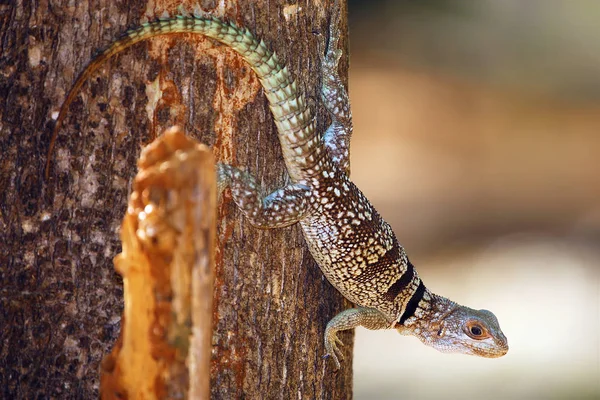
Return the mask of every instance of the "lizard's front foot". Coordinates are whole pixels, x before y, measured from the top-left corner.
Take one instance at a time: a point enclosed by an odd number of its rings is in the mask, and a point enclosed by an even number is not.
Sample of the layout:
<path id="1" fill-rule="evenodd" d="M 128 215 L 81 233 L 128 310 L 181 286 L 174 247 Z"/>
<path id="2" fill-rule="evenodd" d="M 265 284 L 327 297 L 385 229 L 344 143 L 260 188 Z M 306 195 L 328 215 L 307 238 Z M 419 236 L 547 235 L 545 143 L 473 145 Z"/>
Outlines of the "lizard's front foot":
<path id="1" fill-rule="evenodd" d="M 352 329 L 358 326 L 362 326 L 368 329 L 385 329 L 389 327 L 390 323 L 386 318 L 384 314 L 373 308 L 359 307 L 345 310 L 338 314 L 328 322 L 325 332 L 325 346 L 327 353 L 324 357 L 331 357 L 335 364 L 336 370 L 340 368 L 340 364 L 339 359 L 343 360 L 344 358 L 338 346 L 343 346 L 342 342 L 337 336 L 337 331 Z"/>
<path id="2" fill-rule="evenodd" d="M 339 370 L 341 366 L 339 359 L 344 360 L 343 354 L 342 353 L 338 346 L 343 346 L 343 342 L 337 337 L 337 329 L 336 329 L 328 323 L 325 333 L 325 347 L 327 352 L 323 358 L 327 358 L 331 357 L 335 364 L 335 369 Z"/>

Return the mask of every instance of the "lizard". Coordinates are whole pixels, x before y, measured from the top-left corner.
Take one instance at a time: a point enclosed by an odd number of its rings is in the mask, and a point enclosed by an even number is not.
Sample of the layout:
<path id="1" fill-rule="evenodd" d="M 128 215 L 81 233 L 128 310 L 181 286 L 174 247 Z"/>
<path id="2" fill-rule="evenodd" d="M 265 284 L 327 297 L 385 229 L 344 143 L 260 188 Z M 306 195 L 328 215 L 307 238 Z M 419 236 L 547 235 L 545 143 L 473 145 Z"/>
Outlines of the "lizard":
<path id="1" fill-rule="evenodd" d="M 215 17 L 205 17 L 195 14 L 161 18 L 128 31 L 92 61 L 79 76 L 62 104 L 54 129 L 48 154 L 47 173 L 54 141 L 71 102 L 79 89 L 95 69 L 106 59 L 141 41 L 160 35 L 187 33 L 204 35 L 230 47 L 241 56 L 258 77 L 270 106 L 290 181 L 288 185 L 265 196 L 253 176 L 234 166 L 222 163 L 217 164 L 218 192 L 230 187 L 232 198 L 250 224 L 260 228 L 280 228 L 299 223 L 310 253 L 330 283 L 357 307 L 342 311 L 327 323 L 324 333 L 325 356 L 332 359 L 337 370 L 344 359 L 338 332 L 361 326 L 371 330 L 396 329 L 400 334 L 416 336 L 425 344 L 443 352 L 454 352 L 492 358 L 506 355 L 509 346 L 495 315 L 491 311 L 468 308 L 432 292 L 425 286 L 391 228 L 350 178 L 349 144 L 353 129 L 349 97 L 338 72 L 342 51 L 339 47 L 340 28 L 338 23 L 330 23 L 328 41 L 324 54 L 320 54 L 322 74 L 320 96 L 332 122 L 324 133 L 317 132 L 316 116 L 287 68 L 280 63 L 276 54 L 248 30 Z"/>

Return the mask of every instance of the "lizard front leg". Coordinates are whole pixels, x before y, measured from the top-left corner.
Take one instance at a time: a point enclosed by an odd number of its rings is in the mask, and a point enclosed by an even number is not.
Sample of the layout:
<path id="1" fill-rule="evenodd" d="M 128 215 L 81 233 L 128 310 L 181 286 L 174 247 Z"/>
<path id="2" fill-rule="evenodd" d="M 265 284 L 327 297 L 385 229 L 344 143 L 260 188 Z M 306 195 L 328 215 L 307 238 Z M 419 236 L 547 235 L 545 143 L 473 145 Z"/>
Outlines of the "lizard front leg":
<path id="1" fill-rule="evenodd" d="M 350 171 L 349 149 L 351 136 L 353 131 L 352 122 L 352 117 L 349 98 L 348 94 L 339 75 L 338 68 L 342 52 L 339 48 L 340 26 L 340 14 L 341 10 L 334 10 L 335 20 L 331 22 L 328 43 L 326 53 L 321 59 L 322 67 L 322 77 L 321 98 L 332 119 L 331 124 L 323 136 L 323 140 L 333 162 L 343 171 L 348 175 Z"/>
<path id="2" fill-rule="evenodd" d="M 344 358 L 338 345 L 343 345 L 342 341 L 337 336 L 337 331 L 352 329 L 358 326 L 362 326 L 368 329 L 373 330 L 385 329 L 390 328 L 391 324 L 387 319 L 383 313 L 373 308 L 358 307 L 343 311 L 338 314 L 328 322 L 325 333 L 325 347 L 327 352 L 325 357 L 331 357 L 335 364 L 336 369 L 340 369 L 340 364 L 338 357 L 343 360 Z"/>
<path id="3" fill-rule="evenodd" d="M 310 188 L 301 182 L 292 184 L 275 191 L 263 198 L 254 178 L 248 173 L 226 164 L 218 163 L 217 170 L 218 193 L 220 197 L 225 187 L 230 187 L 234 201 L 252 225 L 265 229 L 285 227 L 300 221 L 306 214 L 309 208 L 308 198 L 311 193 Z"/>

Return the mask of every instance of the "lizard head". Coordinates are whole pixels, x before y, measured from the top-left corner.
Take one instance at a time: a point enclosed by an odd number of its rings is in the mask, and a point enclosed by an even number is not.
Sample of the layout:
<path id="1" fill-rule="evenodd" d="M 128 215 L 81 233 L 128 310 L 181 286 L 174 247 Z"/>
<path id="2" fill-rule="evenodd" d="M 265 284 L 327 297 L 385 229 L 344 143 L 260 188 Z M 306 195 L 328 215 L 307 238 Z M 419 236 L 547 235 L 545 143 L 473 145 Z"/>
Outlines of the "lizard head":
<path id="1" fill-rule="evenodd" d="M 467 354 L 490 358 L 496 358 L 505 355 L 508 351 L 507 339 L 500 328 L 497 318 L 493 313 L 487 310 L 476 310 L 460 305 L 440 296 L 432 295 L 432 307 L 427 318 L 418 319 L 412 326 L 405 327 L 399 332 L 416 336 L 425 344 L 431 346 L 442 352 Z"/>

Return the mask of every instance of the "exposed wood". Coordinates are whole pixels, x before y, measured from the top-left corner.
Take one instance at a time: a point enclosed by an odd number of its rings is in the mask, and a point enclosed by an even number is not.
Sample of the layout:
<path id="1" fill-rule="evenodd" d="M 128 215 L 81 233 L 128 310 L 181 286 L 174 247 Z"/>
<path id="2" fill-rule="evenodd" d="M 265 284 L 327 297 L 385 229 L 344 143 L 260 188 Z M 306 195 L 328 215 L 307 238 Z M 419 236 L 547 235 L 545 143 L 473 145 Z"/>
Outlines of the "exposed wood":
<path id="1" fill-rule="evenodd" d="M 72 108 L 59 135 L 48 181 L 42 179 L 53 121 L 67 90 L 97 49 L 102 49 L 129 27 L 164 13 L 176 14 L 178 5 L 193 10 L 194 2 L 85 0 L 59 5 L 55 2 L 19 0 L 0 6 L 0 145 L 3 151 L 0 163 L 0 322 L 0 398 L 70 397 L 92 398 L 98 395 L 100 359 L 112 348 L 121 326 L 122 282 L 113 270 L 112 259 L 120 250 L 118 232 L 140 148 L 167 127 L 180 124 L 189 135 L 213 147 L 216 159 L 247 167 L 269 191 L 285 184 L 286 174 L 270 111 L 255 76 L 237 55 L 207 39 L 183 35 L 155 39 L 135 46 L 108 62 L 83 88 Z M 351 334 L 341 335 L 348 358 L 339 372 L 333 375 L 331 365 L 323 361 L 323 331 L 328 320 L 348 304 L 325 280 L 307 251 L 298 226 L 272 231 L 260 231 L 247 224 L 229 198 L 221 205 L 217 242 L 211 368 L 212 398 L 351 398 Z M 317 1 L 290 5 L 278 0 L 258 3 L 250 1 L 200 2 L 203 11 L 245 25 L 277 52 L 313 102 L 323 131 L 329 121 L 319 102 L 319 46 L 327 32 L 330 3 Z"/>
<path id="2" fill-rule="evenodd" d="M 212 151 L 185 136 L 180 128 L 173 127 L 144 149 L 138 163 L 139 171 L 134 180 L 126 214 L 121 227 L 122 252 L 115 258 L 115 268 L 123 278 L 125 306 L 119 338 L 112 351 L 102 362 L 100 395 L 102 399 L 161 399 L 166 398 L 209 399 L 210 366 L 212 323 L 212 304 L 214 273 L 214 247 L 216 232 L 216 183 Z"/>

